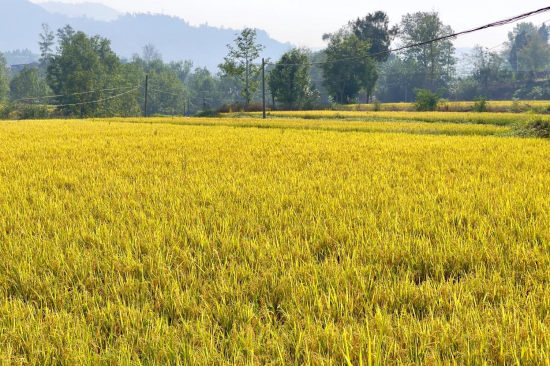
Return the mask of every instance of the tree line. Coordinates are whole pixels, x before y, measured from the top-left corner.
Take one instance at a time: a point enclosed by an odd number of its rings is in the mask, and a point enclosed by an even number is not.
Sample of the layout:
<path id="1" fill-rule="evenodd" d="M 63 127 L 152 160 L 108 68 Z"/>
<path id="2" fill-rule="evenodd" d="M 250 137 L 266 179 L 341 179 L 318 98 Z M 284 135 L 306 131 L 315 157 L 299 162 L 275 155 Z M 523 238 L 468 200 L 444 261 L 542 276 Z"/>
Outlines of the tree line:
<path id="1" fill-rule="evenodd" d="M 75 30 L 69 25 L 54 31 L 45 23 L 39 36 L 40 64 L 38 68 L 26 67 L 20 72 L 8 76 L 5 59 L 0 55 L 0 118 L 82 117 L 135 116 L 143 115 L 145 106 L 145 76 L 149 79 L 147 111 L 149 115 L 187 115 L 216 106 L 238 102 L 242 103 L 237 80 L 212 74 L 208 69 L 194 66 L 190 60 L 165 63 L 160 52 L 151 44 L 144 46 L 140 54 L 135 54 L 129 59 L 120 58 L 111 48 L 109 40 L 99 36 L 91 36 Z"/>
<path id="2" fill-rule="evenodd" d="M 399 24 L 391 25 L 386 12 L 378 11 L 349 22 L 340 29 L 322 36 L 327 46 L 317 53 L 304 48 L 291 49 L 276 60 L 264 60 L 269 104 L 272 108 L 295 109 L 311 109 L 333 104 L 413 101 L 420 89 L 454 100 L 472 100 L 477 97 L 492 99 L 550 99 L 550 84 L 547 71 L 550 65 L 549 29 L 544 25 L 538 27 L 530 23 L 518 23 L 501 49 L 488 50 L 478 45 L 459 61 L 452 38 L 396 53 L 389 53 L 391 45 L 408 45 L 453 34 L 453 29 L 443 23 L 437 12 L 420 12 L 404 15 Z M 134 116 L 143 114 L 145 106 L 145 75 L 149 79 L 147 111 L 149 115 L 187 115 L 203 110 L 222 108 L 226 110 L 253 109 L 260 98 L 263 45 L 256 43 L 256 30 L 247 28 L 239 32 L 216 74 L 205 68 L 195 67 L 190 60 L 166 63 L 154 45 L 145 45 L 140 53 L 126 59 L 117 56 L 111 48 L 109 40 L 99 36 L 90 36 L 67 25 L 55 32 L 45 23 L 39 36 L 40 64 L 38 68 L 28 67 L 12 75 L 8 75 L 4 57 L 0 53 L 0 101 L 3 117 L 40 118 L 48 115 L 80 117 L 99 116 Z"/>

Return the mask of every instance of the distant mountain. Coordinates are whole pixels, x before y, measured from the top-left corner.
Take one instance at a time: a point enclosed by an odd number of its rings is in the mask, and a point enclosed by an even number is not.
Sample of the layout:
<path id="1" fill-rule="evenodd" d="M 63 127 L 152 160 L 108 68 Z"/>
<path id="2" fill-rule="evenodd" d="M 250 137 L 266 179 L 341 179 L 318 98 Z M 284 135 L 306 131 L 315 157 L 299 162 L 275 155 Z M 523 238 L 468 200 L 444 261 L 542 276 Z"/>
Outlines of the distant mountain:
<path id="1" fill-rule="evenodd" d="M 26 64 L 39 61 L 40 56 L 31 52 L 31 51 L 27 49 L 22 50 L 18 50 L 8 51 L 3 54 L 6 60 L 8 66 Z"/>
<path id="2" fill-rule="evenodd" d="M 57 2 L 46 2 L 44 3 L 38 3 L 38 5 L 50 13 L 55 14 L 61 14 L 71 18 L 86 17 L 99 21 L 112 21 L 117 19 L 122 13 L 119 12 L 102 4 L 88 2 L 76 4 Z"/>
<path id="3" fill-rule="evenodd" d="M 0 7 L 5 15 L 0 23 L 0 51 L 5 51 L 28 48 L 35 53 L 39 53 L 38 42 L 42 23 L 47 23 L 55 30 L 69 23 L 76 30 L 83 31 L 90 35 L 98 34 L 111 40 L 113 50 L 123 57 L 130 58 L 133 53 L 141 53 L 142 47 L 149 43 L 154 44 L 162 54 L 165 61 L 172 61 L 189 59 L 193 61 L 195 66 L 205 66 L 212 71 L 217 71 L 217 65 L 222 62 L 227 53 L 226 45 L 232 43 L 238 30 L 230 29 L 222 29 L 206 25 L 192 26 L 183 19 L 164 15 L 142 14 L 122 15 L 118 19 L 108 22 L 95 20 L 88 17 L 73 18 L 59 13 L 53 14 L 38 5 L 25 0 L 0 0 Z M 293 46 L 289 43 L 282 43 L 273 39 L 263 30 L 257 30 L 258 41 L 266 47 L 261 57 L 277 59 Z"/>
<path id="4" fill-rule="evenodd" d="M 68 19 L 58 15 L 52 15 L 45 10 L 38 6 L 25 0 L 0 0 L 0 7 L 3 11 L 2 21 L 0 23 L 0 51 L 7 51 L 19 49 L 29 49 L 34 52 L 38 52 L 38 35 L 41 30 L 41 23 L 48 22 L 53 26 L 57 26 L 65 23 Z"/>

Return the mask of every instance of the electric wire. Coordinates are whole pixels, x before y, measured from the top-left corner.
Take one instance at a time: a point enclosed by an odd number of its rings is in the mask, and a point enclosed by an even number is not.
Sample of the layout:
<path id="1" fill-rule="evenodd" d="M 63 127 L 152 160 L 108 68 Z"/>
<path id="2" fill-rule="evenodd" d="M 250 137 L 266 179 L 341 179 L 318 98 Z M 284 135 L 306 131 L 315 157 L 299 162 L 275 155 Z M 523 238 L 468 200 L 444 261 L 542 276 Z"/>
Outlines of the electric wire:
<path id="1" fill-rule="evenodd" d="M 51 107 L 56 107 L 60 108 L 61 107 L 78 106 L 85 105 L 102 103 L 103 102 L 121 97 L 135 91 L 139 89 L 140 87 L 138 86 L 128 91 L 112 96 L 93 101 L 82 102 L 72 103 L 53 105 L 47 105 Z"/>
<path id="2" fill-rule="evenodd" d="M 135 87 L 131 86 L 129 87 L 111 88 L 105 89 L 101 89 L 89 91 L 66 94 L 52 95 L 51 95 L 39 97 L 30 97 L 22 98 L 14 100 L 14 102 L 23 101 L 29 101 L 47 99 L 66 97 L 79 95 L 83 95 L 95 93 L 99 92 L 114 91 L 133 88 Z"/>
<path id="3" fill-rule="evenodd" d="M 400 47 L 363 56 L 359 56 L 339 59 L 335 60 L 327 60 L 319 62 L 303 63 L 298 64 L 296 63 L 279 64 L 273 63 L 266 63 L 266 65 L 287 66 L 318 65 L 341 62 L 344 61 L 360 60 L 376 56 L 384 55 L 405 50 L 408 49 L 428 45 L 440 41 L 453 38 L 491 28 L 510 24 L 529 17 L 550 11 L 550 7 L 546 7 L 540 9 L 502 20 L 484 25 L 476 28 L 435 38 L 427 41 L 419 42 Z"/>

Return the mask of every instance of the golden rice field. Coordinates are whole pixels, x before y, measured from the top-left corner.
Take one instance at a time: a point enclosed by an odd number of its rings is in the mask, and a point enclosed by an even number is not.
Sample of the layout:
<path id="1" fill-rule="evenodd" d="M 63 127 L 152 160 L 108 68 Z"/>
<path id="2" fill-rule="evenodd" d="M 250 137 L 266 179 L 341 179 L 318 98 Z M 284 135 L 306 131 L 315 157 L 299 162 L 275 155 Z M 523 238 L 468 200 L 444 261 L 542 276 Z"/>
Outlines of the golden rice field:
<path id="1" fill-rule="evenodd" d="M 550 121 L 550 116 L 531 113 L 520 114 L 512 113 L 487 113 L 465 112 L 403 112 L 383 111 L 379 112 L 359 111 L 334 111 L 326 110 L 324 111 L 272 111 L 268 112 L 269 118 L 292 118 L 321 120 L 325 119 L 330 120 L 340 120 L 374 122 L 390 122 L 403 121 L 427 123 L 473 124 L 489 124 L 503 126 L 511 126 L 518 123 L 529 122 L 535 118 L 546 121 Z M 261 117 L 261 112 L 249 112 L 245 113 L 227 114 L 228 117 L 246 116 L 257 118 Z"/>
<path id="2" fill-rule="evenodd" d="M 307 118 L 303 119 L 291 118 L 272 118 L 264 120 L 259 118 L 248 118 L 253 116 L 245 115 L 246 119 L 242 117 L 236 118 L 156 118 L 151 122 L 194 126 L 225 126 L 239 128 L 248 128 L 271 129 L 275 128 L 287 130 L 307 130 L 353 132 L 375 132 L 400 133 L 458 135 L 486 135 L 505 136 L 509 135 L 514 131 L 508 126 L 449 123 L 412 122 L 406 123 L 396 123 L 396 121 L 380 121 L 375 119 L 362 121 L 355 121 L 351 120 L 343 122 L 336 119 L 324 118 L 317 119 Z M 143 118 L 110 119 L 114 122 L 143 123 Z"/>
<path id="3" fill-rule="evenodd" d="M 276 365 L 386 365 L 395 364 L 550 365 L 550 141 L 501 136 L 506 127 L 438 124 L 405 122 L 353 123 L 347 121 L 222 119 L 114 119 L 0 122 L 0 364 L 225 365 L 271 364 Z M 484 128 L 497 129 L 491 137 Z"/>
<path id="4" fill-rule="evenodd" d="M 548 112 L 550 109 L 550 101 L 531 100 L 521 101 L 487 101 L 486 107 L 488 112 L 523 112 L 532 110 Z M 466 112 L 474 110 L 475 102 L 473 101 L 448 101 L 441 104 L 438 108 L 439 111 L 443 111 Z M 381 103 L 379 106 L 382 111 L 414 111 L 414 103 Z M 375 109 L 375 104 L 354 104 L 347 106 L 341 105 L 337 108 L 352 110 L 371 111 Z"/>

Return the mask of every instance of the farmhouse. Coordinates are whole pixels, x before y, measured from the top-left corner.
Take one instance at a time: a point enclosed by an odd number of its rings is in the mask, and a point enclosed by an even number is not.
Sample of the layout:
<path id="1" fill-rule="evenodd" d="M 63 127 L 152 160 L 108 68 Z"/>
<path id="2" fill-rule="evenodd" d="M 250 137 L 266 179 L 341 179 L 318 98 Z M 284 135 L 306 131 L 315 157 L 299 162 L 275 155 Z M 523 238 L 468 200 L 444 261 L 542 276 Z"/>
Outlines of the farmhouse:
<path id="1" fill-rule="evenodd" d="M 9 69 L 13 74 L 20 73 L 25 67 L 38 68 L 40 64 L 37 62 L 34 62 L 26 64 L 21 64 L 13 65 L 9 66 Z"/>

